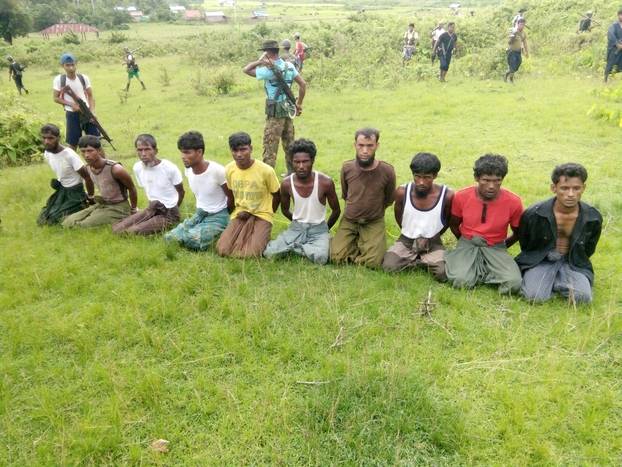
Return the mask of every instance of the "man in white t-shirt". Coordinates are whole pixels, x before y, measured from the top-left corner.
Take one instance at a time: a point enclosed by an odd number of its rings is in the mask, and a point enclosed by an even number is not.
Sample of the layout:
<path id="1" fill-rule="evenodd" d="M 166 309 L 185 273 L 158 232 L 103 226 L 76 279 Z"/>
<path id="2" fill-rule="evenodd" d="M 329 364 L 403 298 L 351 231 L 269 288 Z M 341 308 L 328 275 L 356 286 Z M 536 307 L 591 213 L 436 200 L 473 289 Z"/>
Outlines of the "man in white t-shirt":
<path id="1" fill-rule="evenodd" d="M 90 121 L 86 121 L 84 115 L 80 112 L 80 108 L 77 102 L 69 95 L 64 91 L 68 86 L 77 97 L 85 102 L 87 106 L 94 115 L 95 111 L 95 102 L 89 78 L 85 75 L 77 73 L 76 68 L 76 58 L 71 54 L 65 53 L 60 56 L 60 63 L 66 73 L 57 75 L 53 81 L 53 101 L 63 106 L 66 114 L 66 142 L 72 149 L 76 149 L 80 137 L 83 133 L 89 135 L 100 136 L 99 129 Z"/>
<path id="2" fill-rule="evenodd" d="M 151 134 L 141 134 L 135 140 L 135 148 L 140 161 L 136 162 L 133 169 L 138 186 L 144 188 L 149 204 L 147 208 L 129 216 L 111 227 L 114 233 L 123 233 L 145 235 L 162 232 L 168 229 L 180 220 L 179 207 L 183 200 L 185 194 L 181 172 L 176 165 L 165 159 L 158 159 L 157 141 Z"/>
<path id="3" fill-rule="evenodd" d="M 181 153 L 182 162 L 186 168 L 185 173 L 190 187 L 196 198 L 196 211 L 194 215 L 177 226 L 165 235 L 165 241 L 175 241 L 187 248 L 194 250 L 205 250 L 213 244 L 229 223 L 229 213 L 233 208 L 233 196 L 226 183 L 224 167 L 216 162 L 204 160 L 204 141 L 200 132 L 191 131 L 184 134 L 179 138 L 177 146 Z"/>
<path id="4" fill-rule="evenodd" d="M 333 180 L 328 176 L 313 170 L 313 166 L 317 150 L 315 145 L 312 141 L 305 139 L 298 139 L 289 147 L 294 173 L 283 180 L 280 188 L 281 210 L 284 216 L 292 221 L 288 229 L 281 233 L 276 239 L 269 242 L 262 255 L 268 258 L 281 256 L 289 253 L 293 253 L 307 258 L 317 264 L 325 264 L 329 258 L 330 236 L 329 231 L 339 218 L 341 211 Z M 326 220 L 327 203 L 331 209 L 331 216 Z M 290 203 L 293 198 L 294 204 L 293 214 L 290 208 Z"/>
<path id="5" fill-rule="evenodd" d="M 55 192 L 48 199 L 37 220 L 38 225 L 46 225 L 59 224 L 67 216 L 83 209 L 87 203 L 87 196 L 84 190 L 83 179 L 86 184 L 89 197 L 94 196 L 94 185 L 82 159 L 72 149 L 60 146 L 60 131 L 58 127 L 52 124 L 46 124 L 41 129 L 42 143 L 45 149 L 44 157 L 54 172 L 56 176 L 50 183 Z"/>

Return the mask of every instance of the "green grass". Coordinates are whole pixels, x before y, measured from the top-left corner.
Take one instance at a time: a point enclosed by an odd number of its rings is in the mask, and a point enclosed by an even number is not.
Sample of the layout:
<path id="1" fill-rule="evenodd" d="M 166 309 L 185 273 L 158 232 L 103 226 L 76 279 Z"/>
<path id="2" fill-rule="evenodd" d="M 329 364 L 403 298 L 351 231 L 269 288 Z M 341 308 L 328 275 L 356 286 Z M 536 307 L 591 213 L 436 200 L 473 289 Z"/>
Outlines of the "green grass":
<path id="1" fill-rule="evenodd" d="M 620 130 L 586 117 L 600 82 L 587 78 L 539 76 L 544 63 L 534 61 L 531 75 L 519 77 L 516 85 L 449 77 L 450 83 L 406 81 L 392 89 L 350 89 L 331 94 L 311 84 L 303 116 L 296 120 L 297 135 L 314 139 L 319 147 L 316 168 L 337 178 L 342 161 L 353 157 L 353 131 L 364 124 L 382 129 L 379 157 L 395 165 L 400 183 L 409 180 L 408 162 L 415 151 L 435 151 L 444 163 L 439 180 L 456 188 L 470 184 L 473 159 L 490 150 L 508 156 L 511 170 L 503 185 L 521 195 L 526 205 L 549 195 L 548 176 L 554 164 L 574 160 L 586 165 L 590 174 L 585 199 L 600 208 L 605 219 L 604 235 L 593 259 L 596 272 L 595 303 L 575 310 L 559 299 L 537 307 L 515 298 L 500 297 L 493 288 L 457 292 L 421 273 L 390 275 L 354 267 L 320 267 L 295 258 L 277 262 L 225 260 L 210 252 L 201 254 L 166 248 L 160 238 L 116 238 L 106 229 L 75 231 L 36 227 L 35 217 L 49 194 L 50 169 L 44 165 L 3 170 L 0 185 L 2 229 L 0 233 L 0 400 L 1 464 L 163 464 L 167 465 L 312 464 L 496 464 L 619 464 L 622 458 L 622 415 L 620 383 L 622 321 L 620 317 L 621 183 L 617 172 Z M 227 136 L 234 131 L 247 130 L 255 140 L 255 154 L 260 155 L 263 114 L 261 87 L 240 73 L 233 97 L 198 96 L 191 85 L 197 74 L 180 56 L 139 61 L 148 90 L 142 93 L 134 83 L 126 104 L 118 98 L 126 76 L 121 66 L 87 64 L 81 70 L 93 80 L 99 116 L 120 149 L 109 156 L 132 166 L 132 138 L 141 131 L 155 133 L 163 156 L 182 166 L 175 146 L 178 135 L 192 128 L 204 132 L 208 158 L 228 163 Z M 62 123 L 62 111 L 51 99 L 52 70 L 29 69 L 24 80 L 32 91 L 27 98 L 53 122 Z M 430 289 L 436 306 L 430 318 L 419 315 L 418 309 Z M 160 455 L 148 449 L 152 439 L 169 439 L 171 452 Z M 391 243 L 399 232 L 389 209 L 387 217 Z M 158 77 L 165 66 L 172 84 L 163 88 Z M 279 214 L 273 235 L 286 228 L 285 219 Z M 182 208 L 186 216 L 194 210 L 191 194 Z M 342 328 L 342 345 L 333 345 Z M 308 386 L 300 381 L 327 382 Z M 284 169 L 280 152 L 278 171 Z"/>

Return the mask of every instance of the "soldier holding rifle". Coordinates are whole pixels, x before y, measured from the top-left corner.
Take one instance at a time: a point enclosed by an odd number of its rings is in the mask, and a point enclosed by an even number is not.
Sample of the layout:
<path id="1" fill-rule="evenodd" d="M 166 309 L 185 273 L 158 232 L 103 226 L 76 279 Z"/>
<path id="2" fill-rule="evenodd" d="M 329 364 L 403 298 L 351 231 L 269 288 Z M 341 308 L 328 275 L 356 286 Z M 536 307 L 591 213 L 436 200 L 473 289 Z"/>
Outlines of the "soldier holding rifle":
<path id="1" fill-rule="evenodd" d="M 306 83 L 299 74 L 294 65 L 285 61 L 279 57 L 279 45 L 277 41 L 269 40 L 264 42 L 260 50 L 264 52 L 258 60 L 249 63 L 243 69 L 244 73 L 263 81 L 266 94 L 266 104 L 265 108 L 266 118 L 263 142 L 263 162 L 275 168 L 279 142 L 281 141 L 285 155 L 288 174 L 293 172 L 291 159 L 288 155 L 288 147 L 294 140 L 294 130 L 293 117 L 302 114 L 302 105 L 306 89 Z M 293 82 L 298 83 L 298 95 L 297 100 L 290 89 Z"/>
<path id="2" fill-rule="evenodd" d="M 75 150 L 79 139 L 83 133 L 89 135 L 100 136 L 100 132 L 95 124 L 90 120 L 86 119 L 76 98 L 82 99 L 92 114 L 95 109 L 95 102 L 89 78 L 85 75 L 76 72 L 76 58 L 71 53 L 63 53 L 60 58 L 60 64 L 63 68 L 65 73 L 57 75 L 53 81 L 53 101 L 63 106 L 66 114 L 66 142 L 71 148 Z"/>

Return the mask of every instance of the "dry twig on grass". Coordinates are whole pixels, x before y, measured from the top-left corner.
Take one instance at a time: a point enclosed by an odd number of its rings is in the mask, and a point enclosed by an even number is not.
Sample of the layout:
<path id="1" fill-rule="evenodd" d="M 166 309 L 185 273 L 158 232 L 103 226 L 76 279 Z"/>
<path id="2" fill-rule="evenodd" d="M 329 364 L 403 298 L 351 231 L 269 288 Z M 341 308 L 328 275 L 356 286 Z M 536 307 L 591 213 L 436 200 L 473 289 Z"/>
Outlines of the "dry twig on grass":
<path id="1" fill-rule="evenodd" d="M 339 326 L 339 330 L 334 342 L 333 343 L 329 348 L 331 349 L 333 348 L 340 347 L 344 344 L 345 330 L 344 326 L 343 325 L 343 317 L 340 318 Z"/>
<path id="2" fill-rule="evenodd" d="M 296 381 L 296 384 L 305 385 L 309 385 L 314 386 L 323 385 L 331 383 L 330 379 L 325 381 Z"/>
<path id="3" fill-rule="evenodd" d="M 432 300 L 432 290 L 433 289 L 429 288 L 426 299 L 421 302 L 417 311 L 420 316 L 426 317 L 433 323 L 445 331 L 453 341 L 454 337 L 453 335 L 448 328 L 433 318 L 432 313 L 436 306 L 436 305 Z"/>

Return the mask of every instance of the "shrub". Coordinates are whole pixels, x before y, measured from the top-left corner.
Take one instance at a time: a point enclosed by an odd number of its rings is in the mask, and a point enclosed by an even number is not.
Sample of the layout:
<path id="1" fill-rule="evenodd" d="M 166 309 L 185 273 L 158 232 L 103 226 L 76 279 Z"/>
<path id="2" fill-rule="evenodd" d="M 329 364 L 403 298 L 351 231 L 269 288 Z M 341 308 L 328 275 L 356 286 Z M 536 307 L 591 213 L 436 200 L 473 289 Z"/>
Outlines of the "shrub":
<path id="1" fill-rule="evenodd" d="M 43 121 L 14 94 L 5 92 L 0 94 L 0 108 L 6 109 L 0 115 L 0 167 L 25 165 L 42 161 L 39 132 Z"/>
<path id="2" fill-rule="evenodd" d="M 229 94 L 236 83 L 236 78 L 233 69 L 220 69 L 215 72 L 212 76 L 210 80 L 210 84 L 214 87 L 217 93 L 223 95 Z"/>
<path id="3" fill-rule="evenodd" d="M 112 32 L 109 38 L 108 39 L 108 43 L 113 44 L 117 44 L 127 42 L 129 39 L 127 35 L 121 32 Z"/>
<path id="4" fill-rule="evenodd" d="M 70 44 L 79 45 L 80 43 L 79 37 L 72 31 L 67 31 L 63 36 L 63 43 L 66 44 Z"/>

